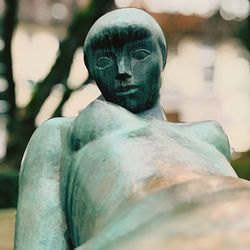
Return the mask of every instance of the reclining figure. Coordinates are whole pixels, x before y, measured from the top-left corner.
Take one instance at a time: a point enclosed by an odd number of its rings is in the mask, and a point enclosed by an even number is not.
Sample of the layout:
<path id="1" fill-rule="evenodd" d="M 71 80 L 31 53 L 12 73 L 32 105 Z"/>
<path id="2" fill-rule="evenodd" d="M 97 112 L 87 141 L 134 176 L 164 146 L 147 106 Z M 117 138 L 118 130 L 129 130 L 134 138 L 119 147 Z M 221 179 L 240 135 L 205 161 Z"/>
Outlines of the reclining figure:
<path id="1" fill-rule="evenodd" d="M 101 91 L 105 101 L 95 100 L 75 118 L 55 118 L 46 122 L 36 130 L 27 147 L 21 166 L 19 200 L 18 204 L 15 243 L 15 250 L 67 250 L 71 249 L 84 250 L 201 249 L 250 249 L 250 186 L 248 182 L 238 178 L 230 164 L 230 147 L 226 136 L 218 123 L 210 121 L 195 123 L 171 123 L 165 120 L 159 101 L 159 94 L 161 83 L 161 75 L 166 63 L 167 48 L 164 36 L 159 26 L 151 16 L 142 10 L 132 9 L 121 9 L 110 12 L 99 19 L 90 30 L 84 44 L 84 57 L 87 68 Z"/>

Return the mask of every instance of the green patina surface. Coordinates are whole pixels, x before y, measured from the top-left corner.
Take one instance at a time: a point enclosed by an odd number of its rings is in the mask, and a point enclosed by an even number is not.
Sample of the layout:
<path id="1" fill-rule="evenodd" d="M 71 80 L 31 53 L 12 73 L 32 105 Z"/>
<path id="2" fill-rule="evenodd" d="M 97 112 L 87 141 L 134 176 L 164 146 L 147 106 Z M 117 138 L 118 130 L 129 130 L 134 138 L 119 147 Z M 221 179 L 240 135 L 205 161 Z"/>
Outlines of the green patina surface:
<path id="1" fill-rule="evenodd" d="M 179 237 L 186 231 L 180 226 L 180 235 L 176 226 L 173 234 L 174 217 L 177 221 L 182 216 L 187 219 L 191 228 L 192 217 L 197 226 L 205 226 L 201 223 L 209 222 L 206 228 L 211 231 L 216 221 L 211 203 L 216 211 L 228 201 L 227 195 L 221 195 L 223 189 L 226 193 L 235 187 L 243 189 L 245 193 L 250 192 L 248 183 L 240 181 L 229 163 L 230 155 L 228 140 L 220 126 L 215 122 L 209 122 L 176 124 L 165 121 L 159 102 L 159 92 L 161 84 L 161 74 L 166 62 L 166 43 L 160 27 L 150 15 L 143 11 L 135 9 L 121 9 L 106 14 L 95 23 L 87 36 L 84 47 L 86 65 L 101 91 L 105 101 L 94 101 L 75 118 L 60 118 L 49 120 L 36 130 L 31 139 L 24 155 L 21 170 L 15 241 L 15 250 L 40 249 L 118 249 L 146 249 L 145 242 L 152 245 L 152 249 L 163 249 L 172 236 Z M 219 196 L 222 202 L 203 202 L 203 195 L 210 197 Z M 234 198 L 244 203 L 240 192 Z M 192 211 L 199 211 L 198 218 Z M 245 228 L 249 229 L 249 218 Z M 248 208 L 247 202 L 244 206 Z"/>

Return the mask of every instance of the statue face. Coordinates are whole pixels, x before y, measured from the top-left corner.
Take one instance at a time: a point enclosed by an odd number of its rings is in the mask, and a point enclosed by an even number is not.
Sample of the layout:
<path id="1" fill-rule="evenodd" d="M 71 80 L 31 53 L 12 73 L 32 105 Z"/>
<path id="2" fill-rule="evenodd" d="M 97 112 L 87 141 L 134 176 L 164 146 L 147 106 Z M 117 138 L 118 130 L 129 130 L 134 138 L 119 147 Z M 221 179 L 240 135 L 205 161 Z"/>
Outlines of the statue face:
<path id="1" fill-rule="evenodd" d="M 89 60 L 89 68 L 97 84 L 105 99 L 108 101 L 119 105 L 134 113 L 138 113 L 151 108 L 155 105 L 159 98 L 159 94 L 161 82 L 161 72 L 163 68 L 162 57 L 159 46 L 156 40 L 151 36 L 130 41 L 120 39 L 107 43 L 103 42 L 101 46 L 93 46 Z"/>

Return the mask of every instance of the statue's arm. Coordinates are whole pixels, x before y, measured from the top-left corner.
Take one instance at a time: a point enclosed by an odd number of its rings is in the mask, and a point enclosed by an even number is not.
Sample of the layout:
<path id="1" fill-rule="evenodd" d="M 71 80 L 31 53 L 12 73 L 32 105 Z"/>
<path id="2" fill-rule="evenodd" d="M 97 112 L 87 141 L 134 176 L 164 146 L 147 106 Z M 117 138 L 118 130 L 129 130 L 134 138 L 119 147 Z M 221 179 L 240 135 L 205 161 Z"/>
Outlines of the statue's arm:
<path id="1" fill-rule="evenodd" d="M 65 118 L 58 118 L 47 121 L 35 131 L 26 149 L 22 162 L 19 180 L 19 196 L 17 212 L 15 239 L 15 250 L 26 250 L 30 249 L 39 250 L 50 250 L 54 249 L 63 250 L 69 249 L 66 238 L 66 227 L 63 210 L 60 203 L 59 176 L 60 161 L 62 149 L 61 134 L 61 127 L 70 122 Z"/>
<path id="2" fill-rule="evenodd" d="M 203 128 L 204 130 L 201 136 L 205 138 L 203 139 L 213 145 L 216 149 L 224 155 L 228 161 L 231 161 L 231 157 L 230 146 L 228 138 L 223 129 L 219 123 L 215 121 L 208 121 L 203 123 Z"/>
<path id="3" fill-rule="evenodd" d="M 227 136 L 219 123 L 215 121 L 204 121 L 206 122 L 185 123 L 181 125 L 180 126 L 187 130 L 188 133 L 196 138 L 198 138 L 203 141 L 208 143 L 215 147 L 218 151 L 224 155 L 229 162 L 231 159 L 230 145 Z"/>
<path id="4" fill-rule="evenodd" d="M 231 153 L 229 141 L 227 136 L 223 129 L 219 123 L 214 121 L 211 121 L 209 122 L 211 127 L 210 126 L 212 136 L 211 137 L 211 141 L 218 150 L 219 151 L 226 157 L 228 161 L 231 161 Z"/>

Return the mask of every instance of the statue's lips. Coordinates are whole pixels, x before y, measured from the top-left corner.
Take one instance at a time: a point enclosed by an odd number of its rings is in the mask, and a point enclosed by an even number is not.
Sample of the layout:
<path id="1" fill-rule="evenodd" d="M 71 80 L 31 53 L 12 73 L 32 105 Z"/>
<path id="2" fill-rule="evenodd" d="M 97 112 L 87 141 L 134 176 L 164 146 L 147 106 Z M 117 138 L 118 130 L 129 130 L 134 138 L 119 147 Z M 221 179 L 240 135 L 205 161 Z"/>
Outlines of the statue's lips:
<path id="1" fill-rule="evenodd" d="M 136 92 L 138 92 L 136 91 L 140 88 L 139 87 L 138 85 L 128 85 L 130 86 L 121 87 L 115 91 L 115 94 L 118 96 L 120 96 L 132 94 Z"/>

